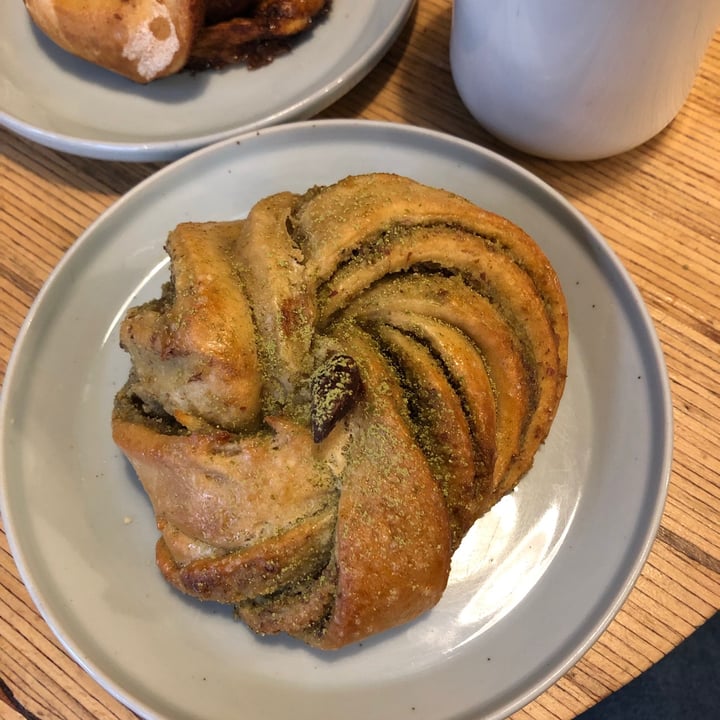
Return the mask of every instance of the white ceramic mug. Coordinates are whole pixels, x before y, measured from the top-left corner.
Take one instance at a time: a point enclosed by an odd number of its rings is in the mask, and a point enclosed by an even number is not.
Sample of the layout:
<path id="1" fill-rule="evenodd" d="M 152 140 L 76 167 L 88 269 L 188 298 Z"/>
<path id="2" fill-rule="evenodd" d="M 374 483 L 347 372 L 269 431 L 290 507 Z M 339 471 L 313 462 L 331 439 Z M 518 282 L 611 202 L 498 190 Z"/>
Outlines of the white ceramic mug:
<path id="1" fill-rule="evenodd" d="M 610 156 L 634 147 L 653 137 L 673 119 L 685 102 L 713 33 L 720 24 L 720 0 L 454 0 L 450 55 L 453 77 L 460 96 L 471 113 L 487 130 L 514 147 L 539 156 L 570 160 L 587 160 Z"/>

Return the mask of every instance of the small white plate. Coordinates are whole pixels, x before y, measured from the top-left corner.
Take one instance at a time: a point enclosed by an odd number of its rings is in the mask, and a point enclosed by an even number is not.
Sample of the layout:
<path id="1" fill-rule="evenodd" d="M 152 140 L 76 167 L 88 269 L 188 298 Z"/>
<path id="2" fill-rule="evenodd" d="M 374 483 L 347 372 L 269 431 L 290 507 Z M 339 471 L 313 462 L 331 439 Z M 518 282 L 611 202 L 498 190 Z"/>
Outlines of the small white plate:
<path id="1" fill-rule="evenodd" d="M 394 42 L 412 12 L 415 0 L 334 0 L 329 15 L 298 42 L 289 54 L 279 57 L 269 65 L 250 72 L 244 66 L 195 74 L 183 73 L 142 86 L 78 58 L 57 47 L 34 26 L 21 0 L 0 1 L 0 123 L 18 134 L 56 150 L 103 159 L 131 161 L 166 161 L 239 133 L 294 120 L 308 118 L 332 104 L 366 76 Z"/>
<path id="2" fill-rule="evenodd" d="M 603 239 L 563 198 L 535 177 L 498 155 L 447 135 L 399 125 L 364 121 L 297 122 L 238 137 L 190 155 L 141 183 L 97 220 L 67 253 L 39 295 L 21 331 L 9 365 L 0 408 L 0 499 L 5 527 L 20 573 L 45 619 L 74 658 L 103 686 L 143 717 L 172 720 L 266 720 L 318 718 L 438 720 L 461 717 L 502 718 L 532 699 L 576 662 L 611 620 L 628 594 L 650 550 L 663 509 L 670 469 L 672 435 L 669 390 L 662 354 L 648 314 L 634 285 Z M 369 171 L 392 171 L 453 190 L 523 226 L 543 247 L 560 275 L 570 309 L 570 355 L 567 388 L 548 440 L 518 488 L 475 525 L 454 558 L 451 582 L 439 605 L 417 621 L 339 652 L 322 654 L 284 637 L 261 639 L 233 620 L 229 610 L 183 597 L 167 586 L 154 565 L 155 524 L 149 502 L 110 437 L 112 399 L 127 375 L 130 361 L 118 346 L 118 322 L 129 305 L 157 295 L 168 271 L 163 245 L 167 232 L 179 222 L 244 217 L 255 200 L 282 189 L 297 191 Z"/>

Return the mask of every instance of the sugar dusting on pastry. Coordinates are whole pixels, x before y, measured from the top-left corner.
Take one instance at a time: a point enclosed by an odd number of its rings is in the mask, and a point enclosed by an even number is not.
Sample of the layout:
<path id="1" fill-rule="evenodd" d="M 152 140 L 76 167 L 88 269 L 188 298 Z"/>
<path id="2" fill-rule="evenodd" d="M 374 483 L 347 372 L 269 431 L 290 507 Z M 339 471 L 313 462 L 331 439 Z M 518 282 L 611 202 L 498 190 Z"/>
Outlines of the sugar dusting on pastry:
<path id="1" fill-rule="evenodd" d="M 155 2 L 153 6 L 154 13 L 152 17 L 139 26 L 136 31 L 131 34 L 123 48 L 123 56 L 136 64 L 138 74 L 148 80 L 156 76 L 170 64 L 180 48 L 180 42 L 168 8 L 162 3 Z"/>

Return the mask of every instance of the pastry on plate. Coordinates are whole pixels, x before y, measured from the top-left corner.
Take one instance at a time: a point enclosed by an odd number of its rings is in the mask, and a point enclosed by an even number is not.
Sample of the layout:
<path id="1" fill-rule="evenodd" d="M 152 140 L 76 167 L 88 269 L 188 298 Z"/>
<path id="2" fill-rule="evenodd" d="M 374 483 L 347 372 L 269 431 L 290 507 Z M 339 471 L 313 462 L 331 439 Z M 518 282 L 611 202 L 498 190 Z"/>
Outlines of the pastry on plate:
<path id="1" fill-rule="evenodd" d="M 195 71 L 217 68 L 243 62 L 252 67 L 268 63 L 277 55 L 287 51 L 289 40 L 309 30 L 313 24 L 329 10 L 331 0 L 102 0 L 24 0 L 28 12 L 39 29 L 63 49 L 88 61 L 143 84 L 187 69 Z"/>
<path id="2" fill-rule="evenodd" d="M 152 503 L 160 533 L 155 556 L 163 576 L 180 591 L 201 599 L 233 604 L 238 617 L 260 634 L 286 632 L 318 648 L 335 649 L 407 622 L 434 606 L 445 591 L 453 554 L 472 524 L 521 481 L 550 430 L 566 380 L 568 331 L 566 303 L 555 271 L 537 244 L 519 227 L 455 194 L 391 174 L 356 175 L 302 194 L 282 192 L 260 200 L 242 220 L 180 224 L 167 237 L 172 273 L 159 298 L 129 310 L 121 324 L 120 341 L 133 362 L 128 381 L 116 397 L 112 421 L 113 437 L 133 466 Z"/>

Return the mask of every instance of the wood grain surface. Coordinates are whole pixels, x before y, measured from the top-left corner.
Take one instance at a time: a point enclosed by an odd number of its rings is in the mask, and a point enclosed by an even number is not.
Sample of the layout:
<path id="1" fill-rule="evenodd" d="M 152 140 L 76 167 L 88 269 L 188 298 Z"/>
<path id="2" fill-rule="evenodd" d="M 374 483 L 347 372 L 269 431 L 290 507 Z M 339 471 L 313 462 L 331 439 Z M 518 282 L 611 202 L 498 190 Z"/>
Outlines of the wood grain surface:
<path id="1" fill-rule="evenodd" d="M 636 150 L 599 162 L 567 163 L 538 160 L 507 148 L 486 134 L 470 117 L 455 92 L 449 69 L 448 44 L 451 19 L 451 0 L 422 0 L 398 41 L 368 77 L 320 116 L 387 120 L 438 129 L 497 150 L 539 176 L 566 197 L 600 231 L 628 269 L 651 313 L 666 357 L 672 390 L 675 430 L 674 458 L 669 496 L 657 540 L 635 588 L 613 622 L 583 658 L 553 686 L 511 717 L 515 720 L 569 720 L 650 667 L 720 608 L 720 436 L 720 306 L 718 248 L 720 241 L 720 33 L 713 39 L 687 103 L 668 129 Z M 122 194 L 162 166 L 154 163 L 122 163 L 88 159 L 54 152 L 0 129 L 0 380 L 4 374 L 18 330 L 43 282 L 78 235 Z M 21 581 L 2 532 L 0 548 L 0 717 L 74 720 L 127 720 L 136 716 L 108 694 L 67 655 L 40 616 Z"/>

